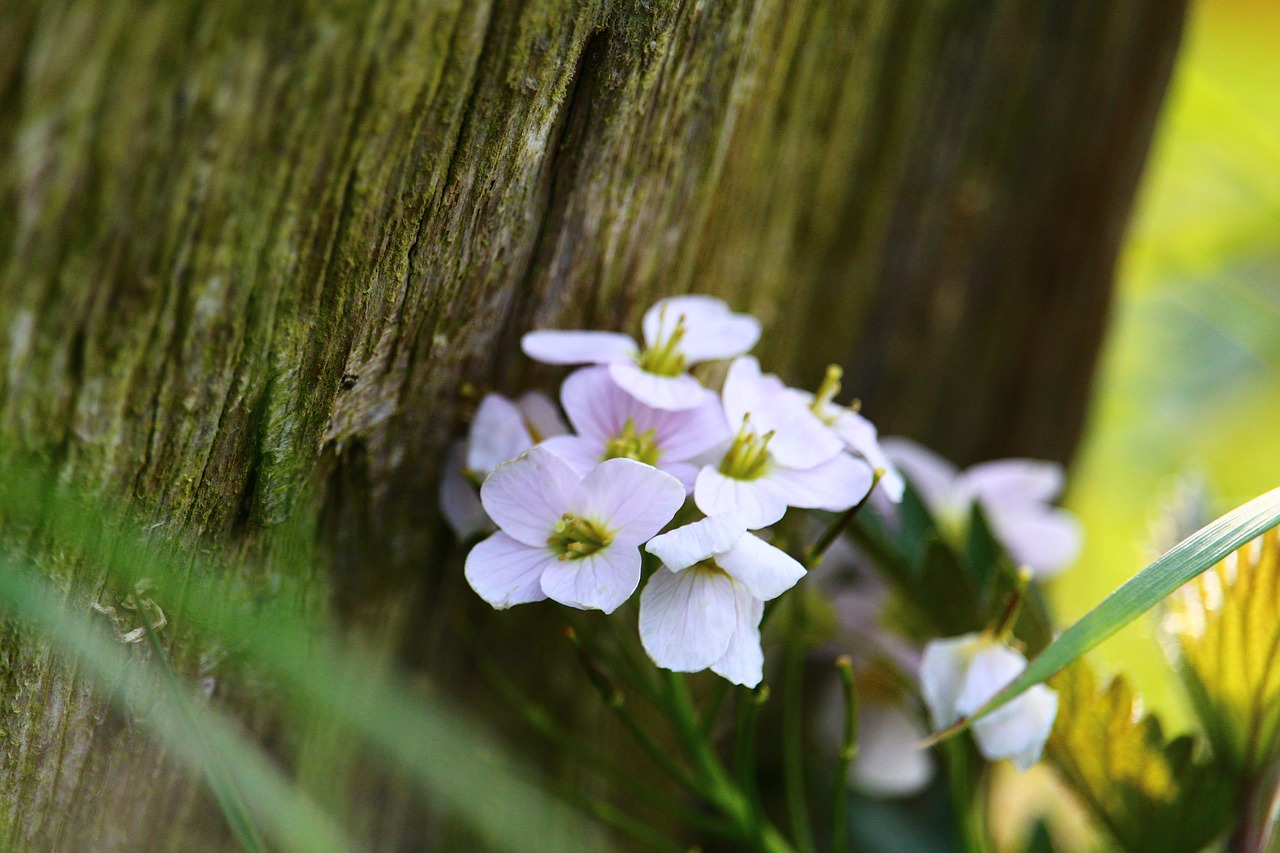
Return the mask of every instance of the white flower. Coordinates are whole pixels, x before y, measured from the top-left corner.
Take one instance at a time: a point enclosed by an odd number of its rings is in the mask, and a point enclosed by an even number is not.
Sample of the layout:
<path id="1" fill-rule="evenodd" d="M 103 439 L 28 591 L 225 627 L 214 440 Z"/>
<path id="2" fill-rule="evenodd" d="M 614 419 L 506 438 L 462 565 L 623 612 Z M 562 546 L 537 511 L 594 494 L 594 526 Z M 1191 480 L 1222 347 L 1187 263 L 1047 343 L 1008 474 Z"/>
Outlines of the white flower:
<path id="1" fill-rule="evenodd" d="M 1026 661 L 1022 654 L 987 635 L 975 633 L 929 643 L 925 649 L 920 668 L 921 689 L 935 728 L 939 730 L 975 713 L 1025 669 Z M 1052 729 L 1058 706 L 1057 692 L 1041 684 L 973 723 L 973 732 L 980 752 L 990 761 L 1010 758 L 1018 769 L 1025 770 L 1038 761 Z"/>
<path id="2" fill-rule="evenodd" d="M 480 493 L 484 508 L 501 530 L 476 545 L 467 556 L 465 574 L 473 589 L 496 609 L 549 598 L 571 607 L 611 612 L 629 598 L 639 584 L 641 566 L 639 546 L 659 531 L 683 504 L 685 493 L 678 480 L 657 469 L 629 459 L 608 459 L 583 477 L 551 451 L 536 446 L 517 459 L 498 466 L 485 481 Z"/>
<path id="3" fill-rule="evenodd" d="M 1073 561 L 1078 554 L 1083 540 L 1079 526 L 1072 514 L 1050 503 L 1062 490 L 1063 470 L 1055 463 L 1025 459 L 1006 459 L 977 464 L 962 472 L 940 456 L 905 438 L 887 438 L 883 443 L 886 452 L 903 472 L 943 530 L 959 538 L 967 528 L 972 505 L 979 502 L 994 534 L 1015 562 L 1029 567 L 1037 579 L 1052 577 Z"/>
<path id="4" fill-rule="evenodd" d="M 696 505 L 708 516 L 733 511 L 744 513 L 749 529 L 759 529 L 780 520 L 788 506 L 835 511 L 847 510 L 865 496 L 872 482 L 872 470 L 863 462 L 843 452 L 843 444 L 776 376 L 762 375 L 757 360 L 748 356 L 736 359 L 730 368 L 723 387 L 723 405 L 730 426 L 741 425 L 737 435 L 717 464 L 704 466 L 697 476 L 694 492 Z"/>
<path id="5" fill-rule="evenodd" d="M 487 394 L 477 409 L 466 440 L 454 443 L 448 451 L 439 489 L 440 505 L 446 520 L 457 537 L 463 540 L 494 527 L 483 509 L 476 491 L 478 485 L 497 465 L 515 458 L 545 438 L 569 432 L 552 399 L 540 392 L 528 392 L 514 402 L 498 394 Z"/>
<path id="6" fill-rule="evenodd" d="M 608 458 L 628 458 L 652 465 L 673 475 L 691 492 L 698 469 L 690 460 L 724 442 L 728 436 L 728 427 L 721 406 L 712 394 L 695 408 L 678 411 L 655 409 L 640 402 L 616 385 L 606 367 L 588 367 L 573 373 L 565 381 L 560 392 L 564 408 L 577 433 L 549 439 L 542 445 L 563 458 L 582 474 Z"/>
<path id="7" fill-rule="evenodd" d="M 764 603 L 792 587 L 805 574 L 802 566 L 788 555 L 748 532 L 744 515 L 735 512 L 704 519 L 653 538 L 645 548 L 664 563 L 650 578 L 640 597 L 639 631 L 644 649 L 658 666 L 678 672 L 694 672 L 709 668 L 733 683 L 753 687 L 762 680 L 763 657 L 759 629 Z"/>
<path id="8" fill-rule="evenodd" d="M 697 407 L 711 394 L 686 369 L 699 362 L 730 358 L 749 351 L 759 341 L 760 322 L 750 315 L 733 313 L 721 299 L 703 295 L 687 295 L 660 300 L 645 313 L 642 323 L 644 342 L 643 350 L 629 336 L 616 332 L 546 330 L 529 332 L 521 339 L 522 350 L 531 358 L 549 364 L 606 364 L 615 382 L 642 403 L 655 408 L 675 411 Z"/>

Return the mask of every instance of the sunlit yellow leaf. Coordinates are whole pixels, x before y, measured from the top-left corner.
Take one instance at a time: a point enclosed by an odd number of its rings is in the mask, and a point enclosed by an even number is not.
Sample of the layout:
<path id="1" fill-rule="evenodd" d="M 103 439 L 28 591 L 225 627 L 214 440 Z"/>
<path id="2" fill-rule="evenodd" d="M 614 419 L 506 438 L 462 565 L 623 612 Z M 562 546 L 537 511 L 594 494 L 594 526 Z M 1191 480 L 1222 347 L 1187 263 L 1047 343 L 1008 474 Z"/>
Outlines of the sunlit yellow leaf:
<path id="1" fill-rule="evenodd" d="M 1236 786 L 1231 775 L 1186 736 L 1167 742 L 1157 719 L 1142 712 L 1140 704 L 1123 678 L 1117 677 L 1100 691 L 1091 667 L 1081 659 L 1061 672 L 1049 683 L 1060 692 L 1059 716 L 1047 747 L 1049 760 L 1097 820 L 1108 829 L 1122 850 L 1138 852 L 1195 853 L 1223 834 L 1232 821 Z"/>
<path id="2" fill-rule="evenodd" d="M 1170 597 L 1165 626 L 1172 636 L 1185 682 L 1215 751 L 1241 775 L 1250 776 L 1262 769 L 1277 752 L 1280 729 L 1280 532 L 1273 530 L 1235 552 Z"/>

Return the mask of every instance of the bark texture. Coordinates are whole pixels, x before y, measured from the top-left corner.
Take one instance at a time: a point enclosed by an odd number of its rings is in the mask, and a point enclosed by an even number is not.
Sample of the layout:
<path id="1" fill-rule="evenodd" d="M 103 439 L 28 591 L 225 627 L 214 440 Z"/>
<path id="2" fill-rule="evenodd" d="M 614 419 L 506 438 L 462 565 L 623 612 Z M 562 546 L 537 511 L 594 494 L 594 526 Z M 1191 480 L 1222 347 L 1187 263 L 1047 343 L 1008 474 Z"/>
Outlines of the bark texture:
<path id="1" fill-rule="evenodd" d="M 845 360 L 850 388 L 883 431 L 911 433 L 964 463 L 1008 452 L 1067 459 L 1078 437 L 1120 241 L 1180 34 L 1184 4 L 1167 0 L 1100 0 L 1095 3 L 860 0 L 467 1 L 453 0 L 190 0 L 8 0 L 0 13 L 0 442 L 49 456 L 67 479 L 130 501 L 169 530 L 263 552 L 282 521 L 322 521 L 332 569 L 314 580 L 323 595 L 336 588 L 354 618 L 377 613 L 389 643 L 413 647 L 438 635 L 440 609 L 472 605 L 449 567 L 434 494 L 442 452 L 468 410 L 467 387 L 508 389 L 552 377 L 518 358 L 518 334 L 532 327 L 629 327 L 654 297 L 689 290 L 719 294 L 767 321 L 763 358 L 789 380 L 814 382 L 827 360 Z M 101 720 L 101 699 L 26 637 L 0 648 L 0 847 L 39 850 L 213 849 L 226 841 L 202 794 L 122 726 Z M 386 816 L 368 835 L 388 848 L 414 835 Z M 443 654 L 436 671 L 457 675 Z"/>

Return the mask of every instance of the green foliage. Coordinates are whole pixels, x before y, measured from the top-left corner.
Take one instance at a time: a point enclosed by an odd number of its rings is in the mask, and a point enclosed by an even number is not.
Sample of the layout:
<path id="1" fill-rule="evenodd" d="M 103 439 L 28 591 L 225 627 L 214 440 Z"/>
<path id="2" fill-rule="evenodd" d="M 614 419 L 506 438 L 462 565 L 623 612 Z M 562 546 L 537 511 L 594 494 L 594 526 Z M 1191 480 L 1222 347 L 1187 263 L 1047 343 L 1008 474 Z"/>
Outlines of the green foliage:
<path id="1" fill-rule="evenodd" d="M 1216 752 L 1241 777 L 1252 777 L 1264 770 L 1276 757 L 1280 732 L 1280 590 L 1280 533 L 1274 530 L 1240 548 L 1173 595 L 1168 602 L 1166 624 L 1176 641 L 1181 672 L 1199 717 Z"/>
<path id="2" fill-rule="evenodd" d="M 1092 814 L 1107 829 L 1122 849 L 1134 853 L 1158 850 L 1164 853 L 1193 853 L 1204 848 L 1228 829 L 1236 809 L 1237 779 L 1188 736 L 1167 740 L 1156 717 L 1144 714 L 1126 679 L 1118 676 L 1100 691 L 1092 668 L 1084 661 L 1075 661 L 1049 683 L 1059 691 L 1059 715 L 1046 749 L 1049 759 Z"/>

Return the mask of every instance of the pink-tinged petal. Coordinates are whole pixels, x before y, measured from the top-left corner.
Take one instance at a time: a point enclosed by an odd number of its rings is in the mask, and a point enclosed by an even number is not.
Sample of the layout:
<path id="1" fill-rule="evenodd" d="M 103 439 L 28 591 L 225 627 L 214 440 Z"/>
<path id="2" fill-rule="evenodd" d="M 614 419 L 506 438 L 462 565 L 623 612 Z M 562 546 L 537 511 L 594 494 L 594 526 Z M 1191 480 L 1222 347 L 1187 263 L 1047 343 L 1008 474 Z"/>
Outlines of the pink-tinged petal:
<path id="1" fill-rule="evenodd" d="M 752 688 L 758 685 L 763 677 L 763 656 L 759 627 L 763 614 L 764 604 L 740 584 L 734 584 L 735 627 L 724 655 L 711 666 L 712 671 L 733 683 Z"/>
<path id="2" fill-rule="evenodd" d="M 474 416 L 468 438 L 467 467 L 481 475 L 486 474 L 504 462 L 514 459 L 533 445 L 521 411 L 515 403 L 500 395 L 490 394 L 484 397 Z"/>
<path id="3" fill-rule="evenodd" d="M 570 422 L 578 434 L 601 445 L 621 432 L 628 416 L 628 410 L 636 402 L 612 380 L 609 366 L 595 366 L 579 369 L 565 379 L 561 387 L 561 401 Z"/>
<path id="4" fill-rule="evenodd" d="M 538 391 L 529 391 L 518 398 L 517 403 L 524 418 L 532 439 L 536 443 L 550 437 L 569 433 L 569 428 L 553 400 L 545 393 Z"/>
<path id="5" fill-rule="evenodd" d="M 739 539 L 732 548 L 716 557 L 716 563 L 759 600 L 771 600 L 792 587 L 805 573 L 803 566 L 789 555 L 752 534 L 748 533 Z"/>
<path id="6" fill-rule="evenodd" d="M 496 609 L 505 609 L 517 604 L 539 601 L 546 598 L 540 582 L 546 568 L 557 560 L 547 547 L 532 548 L 499 531 L 473 547 L 467 556 L 464 573 L 468 582 L 477 594 Z"/>
<path id="7" fill-rule="evenodd" d="M 891 798 L 911 796 L 927 787 L 934 774 L 934 761 L 930 751 L 919 749 L 918 742 L 929 733 L 918 719 L 899 704 L 867 702 L 860 707 L 857 752 L 851 768 L 849 784 L 857 790 L 872 797 Z"/>
<path id="8" fill-rule="evenodd" d="M 767 476 L 751 480 L 741 480 L 727 477 L 711 466 L 705 466 L 698 474 L 694 490 L 695 503 L 702 512 L 709 516 L 738 511 L 745 517 L 749 529 L 758 529 L 777 522 L 786 513 L 787 503 L 774 482 Z"/>
<path id="9" fill-rule="evenodd" d="M 959 715 L 968 716 L 978 711 L 995 695 L 1021 673 L 1026 666 L 1026 660 L 1019 652 L 998 643 L 988 641 L 979 643 L 971 655 L 962 691 L 956 700 L 955 707 Z"/>
<path id="10" fill-rule="evenodd" d="M 534 547 L 544 547 L 555 524 L 569 508 L 582 480 L 570 465 L 552 452 L 542 447 L 534 447 L 518 458 L 497 467 L 486 479 L 481 489 L 481 500 L 483 507 L 499 528 L 517 540 Z"/>
<path id="11" fill-rule="evenodd" d="M 691 523 L 655 537 L 646 544 L 645 550 L 659 558 L 666 567 L 674 572 L 679 572 L 701 561 L 729 551 L 746 535 L 747 527 L 746 520 L 742 513 L 736 511 L 710 517 Z"/>
<path id="12" fill-rule="evenodd" d="M 932 641 L 926 645 L 920 664 L 920 682 L 922 695 L 928 709 L 935 730 L 940 730 L 952 724 L 963 715 L 956 709 L 957 702 L 965 688 L 967 671 L 970 659 L 980 641 L 977 634 L 968 634 L 952 638 Z"/>
<path id="13" fill-rule="evenodd" d="M 458 540 L 466 540 L 480 533 L 491 531 L 495 528 L 482 506 L 476 489 L 463 474 L 463 464 L 464 449 L 463 442 L 454 442 L 447 453 L 444 471 L 441 476 L 439 495 L 441 509 L 446 521 Z"/>
<path id="14" fill-rule="evenodd" d="M 657 303 L 646 312 L 642 324 L 646 345 L 651 346 L 669 338 L 679 320 L 683 316 L 686 333 L 681 346 L 688 363 L 728 358 L 750 351 L 758 341 L 762 330 L 759 321 L 751 315 L 735 313 L 720 299 L 703 295 L 669 297 Z"/>
<path id="15" fill-rule="evenodd" d="M 521 346 L 524 353 L 532 359 L 549 364 L 607 364 L 615 362 L 632 360 L 639 354 L 634 340 L 625 334 L 603 331 L 573 331 L 544 330 L 528 332 L 522 337 Z"/>
<path id="16" fill-rule="evenodd" d="M 961 475 L 965 491 L 986 506 L 1016 506 L 1031 503 L 1046 503 L 1054 499 L 1062 490 L 1064 479 L 1063 468 L 1056 463 L 1026 459 L 1004 459 L 973 465 Z"/>
<path id="17" fill-rule="evenodd" d="M 652 575 L 640 596 L 639 633 L 646 652 L 658 667 L 680 672 L 695 672 L 705 669 L 724 656 L 736 625 L 733 583 L 725 574 L 695 569 L 675 574 L 665 568 L 661 568 Z"/>
<path id="18" fill-rule="evenodd" d="M 877 488 L 896 504 L 902 500 L 905 488 L 905 482 L 903 476 L 879 444 L 877 430 L 871 422 L 859 414 L 848 409 L 841 408 L 832 427 L 848 448 L 866 459 L 872 468 L 885 471 Z"/>
<path id="19" fill-rule="evenodd" d="M 865 496 L 870 488 L 873 477 L 870 467 L 864 462 L 842 452 L 835 457 L 813 468 L 800 470 L 778 467 L 769 472 L 765 478 L 775 481 L 778 492 L 789 506 L 838 512 L 849 509 Z"/>
<path id="20" fill-rule="evenodd" d="M 1040 760 L 1043 748 L 1051 732 L 1058 708 L 1058 694 L 1042 684 L 1033 687 L 1016 699 L 974 723 L 973 732 L 980 752 L 989 760 L 994 761 L 1009 758 L 1020 771 L 1024 771 Z"/>
<path id="21" fill-rule="evenodd" d="M 676 376 L 662 376 L 644 371 L 633 363 L 620 361 L 609 364 L 610 374 L 616 383 L 635 399 L 651 407 L 671 411 L 681 411 L 699 406 L 713 393 L 699 383 L 697 379 L 687 373 Z"/>
<path id="22" fill-rule="evenodd" d="M 1078 521 L 1068 511 L 1056 508 L 1032 506 L 1027 508 L 992 510 L 987 513 L 994 534 L 1016 563 L 1028 566 L 1036 579 L 1047 579 L 1054 576 L 1073 562 L 1079 554 L 1084 539 Z"/>
<path id="23" fill-rule="evenodd" d="M 554 560 L 542 574 L 541 589 L 550 598 L 564 605 L 581 609 L 595 609 L 610 613 L 627 600 L 638 587 L 641 574 L 641 555 L 634 546 L 619 546 L 617 542 L 589 556 L 576 559 Z"/>
<path id="24" fill-rule="evenodd" d="M 956 498 L 954 485 L 959 472 L 951 463 L 915 442 L 900 437 L 890 437 L 881 441 L 881 447 L 932 512 L 951 511 Z"/>
<path id="25" fill-rule="evenodd" d="M 684 488 L 687 496 L 692 494 L 700 468 L 695 465 L 683 462 L 660 462 L 658 467 L 678 480 Z"/>
<path id="26" fill-rule="evenodd" d="M 580 477 L 584 477 L 599 464 L 603 456 L 603 447 L 593 442 L 575 435 L 559 435 L 545 440 L 537 446 L 553 453 L 569 464 Z"/>
<path id="27" fill-rule="evenodd" d="M 585 476 L 575 498 L 575 510 L 582 516 L 599 520 L 613 533 L 615 545 L 627 544 L 638 546 L 659 532 L 674 516 L 684 503 L 686 491 L 677 479 L 658 469 L 633 460 L 619 458 L 604 461 Z"/>
<path id="28" fill-rule="evenodd" d="M 635 417 L 636 428 L 643 431 L 653 427 L 664 460 L 686 461 L 706 452 L 729 439 L 731 432 L 719 400 L 714 393 L 708 393 L 701 403 L 690 409 L 674 411 L 648 409 L 648 416 Z"/>

